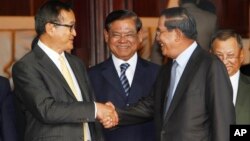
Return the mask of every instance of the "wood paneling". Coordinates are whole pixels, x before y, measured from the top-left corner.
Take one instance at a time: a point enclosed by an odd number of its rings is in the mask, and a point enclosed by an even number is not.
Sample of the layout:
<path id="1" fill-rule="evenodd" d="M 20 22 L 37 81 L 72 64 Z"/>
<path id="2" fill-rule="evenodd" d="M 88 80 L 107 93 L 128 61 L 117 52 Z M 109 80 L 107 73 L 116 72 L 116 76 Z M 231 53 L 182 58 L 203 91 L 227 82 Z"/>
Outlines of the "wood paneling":
<path id="1" fill-rule="evenodd" d="M 215 5 L 217 10 L 218 24 L 219 28 L 223 29 L 228 28 L 233 29 L 240 34 L 245 38 L 249 38 L 250 34 L 249 36 L 250 29 L 249 24 L 250 17 L 249 10 L 250 1 L 248 0 L 214 0 Z"/>
<path id="2" fill-rule="evenodd" d="M 20 15 L 24 16 L 25 15 L 29 15 L 30 13 L 30 5 L 28 0 L 21 0 L 17 2 L 16 0 L 1 0 L 0 15 L 4 16 L 11 15 Z"/>
<path id="3" fill-rule="evenodd" d="M 157 17 L 159 16 L 161 11 L 165 8 L 166 8 L 167 2 L 169 0 L 146 0 L 148 1 L 142 0 L 134 0 L 133 3 L 133 10 L 139 15 L 137 16 L 144 17 Z"/>

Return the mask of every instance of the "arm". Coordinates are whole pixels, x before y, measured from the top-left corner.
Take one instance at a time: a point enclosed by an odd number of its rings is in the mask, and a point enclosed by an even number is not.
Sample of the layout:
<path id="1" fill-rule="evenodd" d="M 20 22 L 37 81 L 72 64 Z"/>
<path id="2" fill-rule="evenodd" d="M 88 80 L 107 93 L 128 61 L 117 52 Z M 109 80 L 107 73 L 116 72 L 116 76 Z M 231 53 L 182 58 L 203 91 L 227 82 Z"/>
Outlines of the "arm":
<path id="1" fill-rule="evenodd" d="M 119 125 L 127 125 L 141 123 L 145 122 L 149 120 L 152 120 L 154 115 L 154 102 L 153 95 L 154 94 L 150 95 L 141 99 L 136 105 L 127 109 L 121 110 L 123 109 L 117 109 L 119 120 Z"/>
<path id="2" fill-rule="evenodd" d="M 213 62 L 212 63 L 208 73 L 207 80 L 206 97 L 207 106 L 211 121 L 211 128 L 210 130 L 212 134 L 212 141 L 228 141 L 229 139 L 229 130 L 230 124 L 234 124 L 235 122 L 235 115 L 234 106 L 232 101 L 233 93 L 229 77 L 226 70 L 224 66 L 220 61 L 217 60 Z"/>
<path id="3" fill-rule="evenodd" d="M 55 124 L 60 123 L 73 123 L 88 122 L 95 121 L 95 109 L 93 101 L 89 102 L 80 102 L 73 100 L 65 90 L 65 89 L 61 88 L 59 80 L 53 78 L 56 78 L 45 71 L 49 70 L 42 70 L 45 68 L 40 67 L 30 64 L 31 65 L 21 62 L 18 63 L 13 66 L 13 78 L 15 86 L 15 91 L 18 97 L 22 102 L 22 103 L 32 115 L 42 122 L 47 123 L 51 123 Z"/>

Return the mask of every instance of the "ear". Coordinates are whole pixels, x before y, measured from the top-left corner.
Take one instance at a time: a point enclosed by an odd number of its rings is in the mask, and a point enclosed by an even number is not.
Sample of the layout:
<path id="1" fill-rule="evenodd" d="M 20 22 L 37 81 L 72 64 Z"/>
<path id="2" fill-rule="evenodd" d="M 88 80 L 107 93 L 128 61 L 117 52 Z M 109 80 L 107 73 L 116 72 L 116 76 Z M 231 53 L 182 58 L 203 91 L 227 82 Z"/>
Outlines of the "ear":
<path id="1" fill-rule="evenodd" d="M 178 29 L 174 29 L 175 35 L 175 40 L 176 42 L 180 41 L 183 37 L 183 33 Z"/>
<path id="2" fill-rule="evenodd" d="M 140 29 L 137 34 L 138 34 L 138 39 L 140 43 L 142 42 L 143 38 L 143 29 Z"/>
<path id="3" fill-rule="evenodd" d="M 48 22 L 45 26 L 45 32 L 50 35 L 54 35 L 53 34 L 55 30 L 55 28 L 53 24 L 49 23 Z"/>
<path id="4" fill-rule="evenodd" d="M 242 48 L 240 52 L 239 58 L 240 60 L 241 65 L 242 64 L 244 60 L 245 56 L 244 58 L 245 54 L 244 56 L 244 49 Z"/>
<path id="5" fill-rule="evenodd" d="M 105 42 L 107 43 L 109 39 L 109 34 L 107 30 L 105 28 L 104 30 L 104 34 Z"/>

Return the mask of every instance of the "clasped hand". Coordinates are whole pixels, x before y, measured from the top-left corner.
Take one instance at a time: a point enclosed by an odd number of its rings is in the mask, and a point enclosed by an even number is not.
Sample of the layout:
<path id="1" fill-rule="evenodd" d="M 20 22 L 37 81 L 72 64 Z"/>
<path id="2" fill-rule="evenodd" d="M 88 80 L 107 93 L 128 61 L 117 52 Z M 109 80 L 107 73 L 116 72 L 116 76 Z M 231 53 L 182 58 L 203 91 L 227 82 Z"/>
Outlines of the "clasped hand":
<path id="1" fill-rule="evenodd" d="M 118 120 L 119 122 L 117 111 L 116 113 L 114 105 L 110 102 L 108 102 L 104 104 L 100 103 L 96 103 L 97 109 L 97 118 L 102 124 L 105 128 L 110 128 L 116 126 L 118 124 Z"/>

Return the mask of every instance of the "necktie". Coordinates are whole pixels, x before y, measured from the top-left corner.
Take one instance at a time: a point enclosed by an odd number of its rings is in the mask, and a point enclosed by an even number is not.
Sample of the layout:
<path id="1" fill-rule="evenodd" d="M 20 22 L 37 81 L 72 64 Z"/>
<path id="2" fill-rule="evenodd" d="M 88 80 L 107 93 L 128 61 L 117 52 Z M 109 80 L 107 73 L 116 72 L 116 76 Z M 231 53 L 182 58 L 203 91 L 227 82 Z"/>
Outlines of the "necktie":
<path id="1" fill-rule="evenodd" d="M 174 93 L 174 89 L 176 77 L 176 69 L 178 65 L 179 64 L 175 61 L 174 60 L 172 65 L 171 72 L 170 84 L 167 94 L 167 100 L 165 112 L 165 117 L 167 113 L 170 106 L 171 102 L 173 98 Z"/>
<path id="2" fill-rule="evenodd" d="M 69 71 L 66 65 L 65 60 L 63 56 L 60 56 L 59 59 L 61 68 L 61 72 L 67 82 L 69 86 L 76 98 L 77 98 L 77 94 L 76 96 L 77 92 L 76 89 L 74 85 L 73 80 Z"/>
<path id="3" fill-rule="evenodd" d="M 77 94 L 76 96 L 77 92 L 76 89 L 74 85 L 73 80 L 69 71 L 66 65 L 66 64 L 65 60 L 63 56 L 60 56 L 59 59 L 61 67 L 61 72 L 63 76 L 67 82 L 70 88 L 74 94 L 77 99 L 78 99 Z M 88 139 L 88 135 L 90 135 L 88 125 L 87 123 L 83 123 L 83 131 L 84 137 L 83 141 L 89 141 Z"/>
<path id="4" fill-rule="evenodd" d="M 120 80 L 125 92 L 126 96 L 130 95 L 129 94 L 129 92 L 130 86 L 128 80 L 125 74 L 125 73 L 127 69 L 130 65 L 128 63 L 124 63 L 120 65 L 121 71 Z"/>

